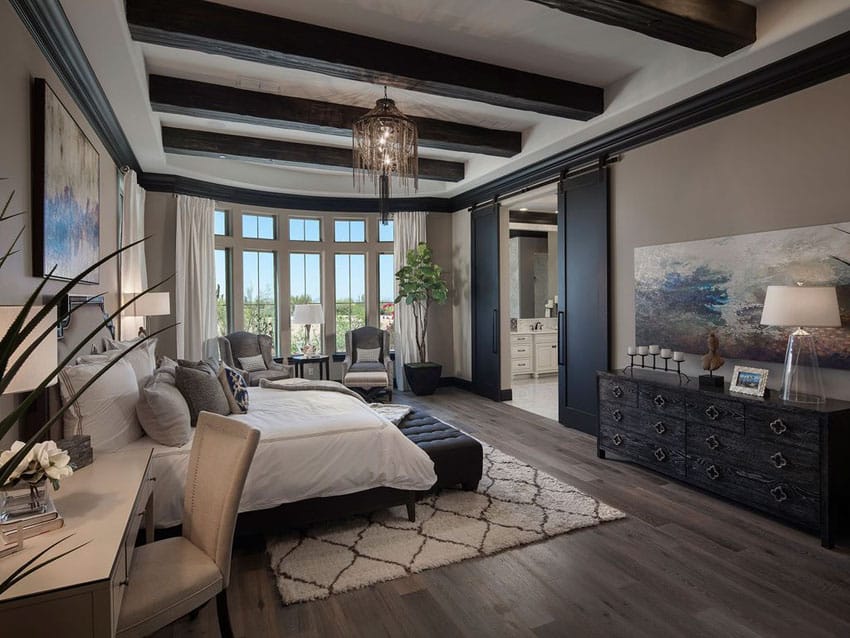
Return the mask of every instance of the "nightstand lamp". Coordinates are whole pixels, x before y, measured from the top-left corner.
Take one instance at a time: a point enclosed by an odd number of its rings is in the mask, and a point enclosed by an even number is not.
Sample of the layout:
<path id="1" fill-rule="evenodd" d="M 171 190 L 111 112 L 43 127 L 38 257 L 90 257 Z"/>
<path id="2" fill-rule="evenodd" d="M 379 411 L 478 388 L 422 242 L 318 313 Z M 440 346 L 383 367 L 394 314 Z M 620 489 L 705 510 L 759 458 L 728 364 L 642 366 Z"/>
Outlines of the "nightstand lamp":
<path id="1" fill-rule="evenodd" d="M 305 343 L 305 347 L 310 345 L 310 334 L 312 325 L 323 325 L 324 319 L 322 305 L 320 304 L 310 303 L 312 304 L 296 304 L 293 312 L 292 323 L 298 325 L 304 325 L 306 334 Z"/>
<path id="2" fill-rule="evenodd" d="M 761 321 L 761 325 L 791 327 L 797 327 L 789 336 L 787 345 L 780 396 L 784 400 L 802 403 L 820 403 L 826 399 L 819 367 L 814 336 L 803 327 L 841 327 L 841 322 L 836 290 L 834 287 L 810 287 L 800 284 L 796 286 L 768 286 Z"/>
<path id="3" fill-rule="evenodd" d="M 152 316 L 162 316 L 170 314 L 170 298 L 168 292 L 148 292 L 138 297 L 126 308 L 125 313 L 127 316 L 140 317 L 146 318 Z M 139 326 L 138 337 L 147 337 L 146 325 Z"/>

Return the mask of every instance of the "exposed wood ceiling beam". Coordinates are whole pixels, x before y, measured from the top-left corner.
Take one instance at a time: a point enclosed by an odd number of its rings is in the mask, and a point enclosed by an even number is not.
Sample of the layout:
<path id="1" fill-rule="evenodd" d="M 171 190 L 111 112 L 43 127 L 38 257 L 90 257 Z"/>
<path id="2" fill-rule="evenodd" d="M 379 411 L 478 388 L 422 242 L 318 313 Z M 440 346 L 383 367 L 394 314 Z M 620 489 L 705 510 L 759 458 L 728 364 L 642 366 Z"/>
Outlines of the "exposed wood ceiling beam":
<path id="1" fill-rule="evenodd" d="M 162 127 L 163 146 L 166 153 L 231 159 L 254 160 L 313 168 L 327 168 L 352 169 L 352 153 L 350 149 L 223 134 L 212 132 L 166 127 Z M 419 158 L 419 178 L 449 182 L 460 182 L 466 173 L 464 163 Z"/>
<path id="2" fill-rule="evenodd" d="M 152 74 L 149 78 L 149 92 L 152 109 L 156 112 L 177 114 L 226 121 L 248 123 L 287 129 L 350 136 L 353 122 L 369 110 L 364 108 L 242 89 Z M 492 129 L 426 118 L 413 117 L 417 125 L 420 147 L 432 148 L 505 157 L 510 157 L 520 152 L 522 147 L 522 134 L 518 132 Z"/>
<path id="3" fill-rule="evenodd" d="M 737 0 L 530 0 L 567 13 L 607 24 L 639 32 L 654 38 L 722 56 L 730 54 L 755 42 L 757 8 Z"/>
<path id="4" fill-rule="evenodd" d="M 450 97 L 478 101 L 509 108 L 525 110 L 574 119 L 587 120 L 603 112 L 604 93 L 601 88 L 507 68 L 400 44 L 199 0 L 126 0 L 127 19 L 133 38 L 139 41 L 206 52 L 245 60 L 320 73 L 327 75 Z"/>
<path id="5" fill-rule="evenodd" d="M 540 211 L 523 211 L 512 209 L 509 212 L 509 222 L 514 223 L 527 223 L 548 225 L 557 224 L 557 219 L 555 211 L 548 212 Z"/>

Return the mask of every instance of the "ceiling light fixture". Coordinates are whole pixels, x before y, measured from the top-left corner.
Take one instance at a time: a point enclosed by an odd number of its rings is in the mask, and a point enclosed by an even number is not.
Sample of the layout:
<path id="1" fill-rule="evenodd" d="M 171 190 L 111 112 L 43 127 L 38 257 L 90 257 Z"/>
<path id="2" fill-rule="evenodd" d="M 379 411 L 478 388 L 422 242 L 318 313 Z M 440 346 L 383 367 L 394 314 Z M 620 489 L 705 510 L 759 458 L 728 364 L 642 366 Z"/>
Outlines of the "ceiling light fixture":
<path id="1" fill-rule="evenodd" d="M 378 99 L 374 108 L 354 122 L 352 129 L 353 145 L 353 176 L 355 185 L 360 192 L 367 181 L 371 181 L 378 195 L 381 223 L 386 223 L 389 216 L 389 199 L 391 192 L 391 181 L 395 181 L 396 187 L 409 194 L 412 181 L 414 191 L 418 190 L 418 136 L 416 123 L 396 107 L 395 102 L 387 97 L 387 90 L 385 85 L 384 98 Z"/>

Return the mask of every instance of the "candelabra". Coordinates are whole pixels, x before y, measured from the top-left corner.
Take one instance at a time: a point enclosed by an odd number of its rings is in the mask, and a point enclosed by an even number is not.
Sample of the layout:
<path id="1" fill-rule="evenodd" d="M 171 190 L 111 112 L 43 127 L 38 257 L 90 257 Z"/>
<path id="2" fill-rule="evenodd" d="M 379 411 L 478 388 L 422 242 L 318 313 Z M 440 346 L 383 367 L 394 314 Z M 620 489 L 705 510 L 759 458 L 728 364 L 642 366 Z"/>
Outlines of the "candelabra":
<path id="1" fill-rule="evenodd" d="M 686 383 L 690 383 L 690 377 L 681 371 L 681 365 L 685 359 L 684 353 L 659 346 L 660 345 L 653 345 L 649 346 L 629 346 L 627 349 L 627 355 L 629 358 L 629 364 L 622 370 L 632 375 L 635 368 L 650 369 L 658 371 L 669 372 L 677 374 L 681 383 L 683 377 Z M 660 357 L 664 362 L 663 369 L 657 365 L 657 357 Z M 651 365 L 647 365 L 646 360 L 647 356 L 651 356 L 652 360 Z M 671 369 L 669 363 L 671 359 L 676 365 L 676 369 Z M 640 364 L 635 364 L 635 357 L 640 357 Z"/>

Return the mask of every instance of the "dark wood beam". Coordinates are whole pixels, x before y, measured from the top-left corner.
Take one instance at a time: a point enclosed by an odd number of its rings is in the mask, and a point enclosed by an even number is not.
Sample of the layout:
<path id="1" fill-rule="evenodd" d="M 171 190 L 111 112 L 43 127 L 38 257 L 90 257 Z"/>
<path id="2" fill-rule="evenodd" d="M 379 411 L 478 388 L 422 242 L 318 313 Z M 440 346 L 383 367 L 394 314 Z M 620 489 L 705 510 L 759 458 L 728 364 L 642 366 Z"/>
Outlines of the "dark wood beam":
<path id="1" fill-rule="evenodd" d="M 201 82 L 151 74 L 149 78 L 149 92 L 152 109 L 156 112 L 170 113 L 217 120 L 255 124 L 287 129 L 350 136 L 353 122 L 367 112 L 365 108 L 247 90 Z M 522 134 L 518 132 L 492 129 L 420 117 L 412 117 L 417 125 L 421 147 L 506 157 L 514 156 L 522 150 Z"/>
<path id="2" fill-rule="evenodd" d="M 557 225 L 557 216 L 556 211 L 549 212 L 539 211 L 523 211 L 511 209 L 509 212 L 509 222 L 516 223 L 536 224 L 547 225 Z"/>
<path id="3" fill-rule="evenodd" d="M 642 33 L 651 37 L 697 50 L 711 52 L 721 57 L 755 43 L 757 8 L 737 0 L 530 0 L 561 11 L 606 24 L 624 28 Z"/>
<path id="4" fill-rule="evenodd" d="M 443 96 L 478 101 L 508 108 L 525 110 L 574 119 L 587 120 L 602 113 L 604 93 L 601 88 L 516 70 L 405 45 L 199 0 L 126 0 L 126 12 L 131 34 L 138 41 L 199 51 L 267 64 L 304 70 L 359 81 L 380 84 Z"/>
<path id="5" fill-rule="evenodd" d="M 333 147 L 223 134 L 214 132 L 162 127 L 163 149 L 168 153 L 230 159 L 258 160 L 281 164 L 317 168 L 326 168 L 352 169 L 352 151 L 348 148 Z M 423 179 L 450 182 L 460 182 L 466 173 L 464 163 L 419 158 L 419 176 Z"/>

